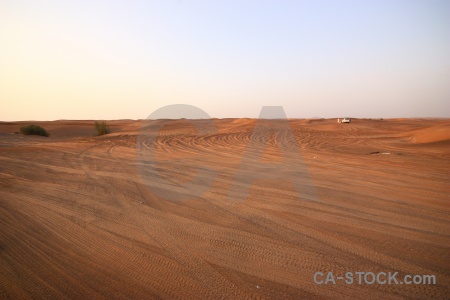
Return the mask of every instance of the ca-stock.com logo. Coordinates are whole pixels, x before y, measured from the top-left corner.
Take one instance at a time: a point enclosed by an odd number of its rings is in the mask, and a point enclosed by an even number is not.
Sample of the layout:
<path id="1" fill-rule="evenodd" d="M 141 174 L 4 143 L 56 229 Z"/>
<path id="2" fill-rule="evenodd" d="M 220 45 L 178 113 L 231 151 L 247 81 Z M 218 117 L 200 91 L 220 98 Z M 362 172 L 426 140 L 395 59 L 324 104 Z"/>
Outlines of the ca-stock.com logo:
<path id="1" fill-rule="evenodd" d="M 215 121 L 203 110 L 195 106 L 183 104 L 176 104 L 162 107 L 153 112 L 142 123 L 137 140 L 137 160 L 138 172 L 141 182 L 145 184 L 149 191 L 162 200 L 175 202 L 192 200 L 203 196 L 207 191 L 211 189 L 219 172 L 206 163 L 202 155 L 211 155 L 214 151 L 214 143 L 209 143 L 210 151 L 202 154 L 198 149 L 192 149 L 200 153 L 187 157 L 172 153 L 171 147 L 181 147 L 179 143 L 184 144 L 184 151 L 189 153 L 189 147 L 198 147 L 195 142 L 218 133 Z M 245 201 L 255 180 L 282 180 L 291 184 L 298 199 L 304 201 L 320 201 L 301 153 L 301 149 L 286 116 L 282 106 L 263 106 L 250 134 L 249 138 L 241 142 L 246 144 L 239 165 L 234 171 L 232 183 L 227 193 L 227 201 L 236 202 Z M 262 161 L 262 155 L 271 136 L 276 136 L 276 144 L 282 157 L 281 161 L 273 162 Z M 175 142 L 168 133 L 163 130 L 165 126 L 172 124 L 177 120 L 183 128 L 189 127 L 196 132 L 183 139 L 183 133 L 173 133 L 180 142 Z M 173 172 L 187 170 L 196 175 L 186 180 L 178 180 L 166 172 L 167 168 Z"/>

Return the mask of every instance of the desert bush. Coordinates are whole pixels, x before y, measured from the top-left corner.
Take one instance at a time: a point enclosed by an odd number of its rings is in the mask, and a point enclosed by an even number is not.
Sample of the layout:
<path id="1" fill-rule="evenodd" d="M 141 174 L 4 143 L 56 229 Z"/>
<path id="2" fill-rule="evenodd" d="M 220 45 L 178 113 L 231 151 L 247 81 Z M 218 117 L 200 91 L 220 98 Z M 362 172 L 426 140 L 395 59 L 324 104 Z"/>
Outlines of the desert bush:
<path id="1" fill-rule="evenodd" d="M 108 125 L 105 124 L 105 122 L 95 122 L 95 128 L 97 132 L 98 135 L 102 135 L 110 133 L 110 129 Z"/>
<path id="2" fill-rule="evenodd" d="M 25 135 L 36 135 L 48 137 L 49 135 L 49 133 L 43 128 L 39 126 L 35 125 L 27 125 L 29 126 L 25 126 L 20 129 L 20 133 L 24 134 Z"/>

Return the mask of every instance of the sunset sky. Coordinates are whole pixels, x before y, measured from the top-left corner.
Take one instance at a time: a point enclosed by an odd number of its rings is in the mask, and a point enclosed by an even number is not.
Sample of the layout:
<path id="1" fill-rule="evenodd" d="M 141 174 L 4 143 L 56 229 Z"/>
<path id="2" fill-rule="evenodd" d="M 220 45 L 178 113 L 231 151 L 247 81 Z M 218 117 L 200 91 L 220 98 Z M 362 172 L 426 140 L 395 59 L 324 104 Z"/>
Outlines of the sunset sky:
<path id="1" fill-rule="evenodd" d="M 162 106 L 180 103 L 197 106 L 213 117 L 257 117 L 263 105 L 282 105 L 289 118 L 326 117 L 450 117 L 450 1 L 381 0 L 373 1 L 192 1 L 188 0 L 168 1 L 10 1 L 0 0 L 0 121 L 21 120 L 94 119 L 143 119 Z"/>

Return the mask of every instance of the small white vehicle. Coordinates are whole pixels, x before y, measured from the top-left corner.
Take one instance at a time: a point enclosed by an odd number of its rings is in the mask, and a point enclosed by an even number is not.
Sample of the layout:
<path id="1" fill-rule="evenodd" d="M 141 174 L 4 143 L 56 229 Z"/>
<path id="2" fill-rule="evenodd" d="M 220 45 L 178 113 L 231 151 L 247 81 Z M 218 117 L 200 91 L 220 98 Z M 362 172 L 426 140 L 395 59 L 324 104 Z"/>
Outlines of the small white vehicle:
<path id="1" fill-rule="evenodd" d="M 349 118 L 345 118 L 343 119 L 342 119 L 341 123 L 350 123 L 351 121 L 351 119 Z"/>

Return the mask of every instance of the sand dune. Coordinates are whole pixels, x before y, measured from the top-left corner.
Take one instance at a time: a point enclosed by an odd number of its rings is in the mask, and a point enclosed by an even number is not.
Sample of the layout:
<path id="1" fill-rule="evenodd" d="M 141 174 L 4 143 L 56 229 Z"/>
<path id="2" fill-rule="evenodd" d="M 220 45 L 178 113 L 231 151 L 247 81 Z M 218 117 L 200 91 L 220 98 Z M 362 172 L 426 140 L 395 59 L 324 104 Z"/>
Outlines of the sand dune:
<path id="1" fill-rule="evenodd" d="M 403 298 L 442 299 L 450 296 L 450 172 L 449 121 L 408 119 L 388 120 L 355 119 L 351 124 L 338 124 L 335 119 L 289 120 L 289 127 L 283 127 L 283 121 L 260 121 L 252 119 L 216 119 L 208 120 L 108 121 L 113 133 L 98 137 L 94 136 L 93 121 L 33 122 L 46 128 L 52 135 L 48 138 L 15 134 L 25 122 L 0 122 L 0 298 L 123 298 L 254 299 L 349 298 L 380 299 Z M 405 285 L 353 284 L 317 285 L 312 276 L 319 271 L 343 275 L 347 272 L 399 272 L 400 276 L 407 274 L 428 274 L 437 276 L 437 285 Z M 143 138 L 143 125 L 160 130 L 156 140 Z M 194 179 L 190 189 L 185 186 Z M 204 191 L 197 196 L 195 190 Z"/>
<path id="2" fill-rule="evenodd" d="M 408 133 L 411 137 L 412 142 L 421 144 L 426 143 L 450 141 L 450 123 L 441 124 L 433 126 L 426 128 L 415 130 Z"/>

